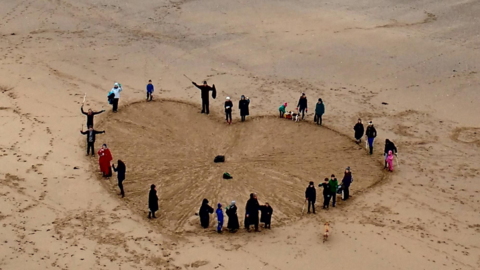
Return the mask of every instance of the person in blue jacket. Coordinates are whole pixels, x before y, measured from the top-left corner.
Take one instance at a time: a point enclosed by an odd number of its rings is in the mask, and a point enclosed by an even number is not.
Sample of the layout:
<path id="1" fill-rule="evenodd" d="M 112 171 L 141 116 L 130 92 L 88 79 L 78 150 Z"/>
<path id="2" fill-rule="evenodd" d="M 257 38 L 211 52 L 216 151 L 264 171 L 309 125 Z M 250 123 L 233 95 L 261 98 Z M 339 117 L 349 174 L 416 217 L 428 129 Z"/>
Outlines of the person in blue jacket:
<path id="1" fill-rule="evenodd" d="M 147 97 L 147 101 L 152 101 L 152 95 L 154 91 L 154 87 L 152 83 L 152 80 L 149 80 L 147 86 L 146 85 Z"/>
<path id="2" fill-rule="evenodd" d="M 220 233 L 221 233 L 223 228 L 224 216 L 221 203 L 218 203 L 216 212 L 217 216 L 218 225 L 217 228 L 217 232 Z"/>

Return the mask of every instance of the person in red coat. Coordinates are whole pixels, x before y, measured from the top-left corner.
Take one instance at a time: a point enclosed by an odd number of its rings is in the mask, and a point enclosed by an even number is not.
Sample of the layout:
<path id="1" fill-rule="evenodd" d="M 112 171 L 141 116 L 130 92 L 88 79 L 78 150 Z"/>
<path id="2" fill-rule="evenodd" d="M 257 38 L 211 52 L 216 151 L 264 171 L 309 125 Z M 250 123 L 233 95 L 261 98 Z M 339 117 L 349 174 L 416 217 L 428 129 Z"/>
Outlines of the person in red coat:
<path id="1" fill-rule="evenodd" d="M 111 153 L 106 144 L 103 144 L 102 148 L 98 151 L 100 169 L 103 175 L 103 177 L 111 177 L 112 173 L 110 165 L 112 160 L 113 160 Z"/>

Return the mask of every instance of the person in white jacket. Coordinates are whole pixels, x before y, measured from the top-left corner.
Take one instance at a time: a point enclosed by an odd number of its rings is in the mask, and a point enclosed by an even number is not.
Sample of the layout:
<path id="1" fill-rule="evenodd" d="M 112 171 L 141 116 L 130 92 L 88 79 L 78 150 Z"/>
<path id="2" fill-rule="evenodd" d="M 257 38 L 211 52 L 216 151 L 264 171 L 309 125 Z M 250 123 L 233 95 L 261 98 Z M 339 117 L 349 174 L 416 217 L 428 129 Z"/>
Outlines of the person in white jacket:
<path id="1" fill-rule="evenodd" d="M 110 93 L 114 94 L 114 96 L 112 102 L 113 108 L 113 112 L 116 113 L 118 108 L 118 104 L 120 96 L 120 92 L 122 91 L 122 88 L 120 84 L 119 83 L 115 83 L 114 86 L 110 92 Z"/>

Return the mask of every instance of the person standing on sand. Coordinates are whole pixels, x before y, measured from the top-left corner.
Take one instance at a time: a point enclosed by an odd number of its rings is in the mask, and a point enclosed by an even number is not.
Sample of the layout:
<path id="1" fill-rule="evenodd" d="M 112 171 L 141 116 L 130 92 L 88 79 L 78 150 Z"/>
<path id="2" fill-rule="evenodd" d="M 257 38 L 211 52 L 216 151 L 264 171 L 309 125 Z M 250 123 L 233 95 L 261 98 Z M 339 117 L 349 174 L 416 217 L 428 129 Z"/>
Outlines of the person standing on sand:
<path id="1" fill-rule="evenodd" d="M 338 186 L 338 180 L 336 179 L 334 174 L 332 174 L 329 182 L 330 190 L 332 198 L 332 207 L 335 207 L 336 203 L 336 198 Z"/>
<path id="2" fill-rule="evenodd" d="M 224 216 L 221 203 L 218 203 L 216 212 L 218 224 L 217 227 L 217 231 L 218 233 L 222 233 L 223 226 L 224 220 Z"/>
<path id="3" fill-rule="evenodd" d="M 387 169 L 387 160 L 389 151 L 392 151 L 393 154 L 397 155 L 397 149 L 394 143 L 392 142 L 388 139 L 386 139 L 385 144 L 384 152 L 385 160 L 385 167 L 383 168 Z"/>
<path id="4" fill-rule="evenodd" d="M 322 125 L 322 117 L 325 112 L 325 106 L 321 98 L 319 98 L 318 102 L 316 105 L 315 111 L 315 115 L 314 119 L 317 124 L 318 125 Z"/>
<path id="5" fill-rule="evenodd" d="M 154 87 L 152 83 L 152 80 L 149 80 L 147 86 L 146 85 L 147 97 L 147 101 L 152 101 L 152 96 L 154 91 Z"/>
<path id="6" fill-rule="evenodd" d="M 228 124 L 231 124 L 232 122 L 232 112 L 233 104 L 231 100 L 230 101 L 230 97 L 226 97 L 226 100 L 224 105 L 225 109 L 226 120 Z"/>
<path id="7" fill-rule="evenodd" d="M 87 155 L 88 157 L 91 149 L 92 154 L 93 158 L 95 156 L 94 153 L 94 146 L 96 134 L 103 134 L 106 132 L 104 131 L 97 131 L 93 129 L 93 126 L 89 126 L 89 128 L 88 130 L 84 132 L 83 130 L 80 131 L 82 135 L 87 135 Z"/>
<path id="8" fill-rule="evenodd" d="M 237 214 L 237 209 L 235 201 L 232 201 L 229 207 L 227 207 L 226 212 L 227 215 L 229 219 L 228 221 L 227 228 L 231 231 L 229 232 L 234 232 L 238 230 L 240 228 Z"/>
<path id="9" fill-rule="evenodd" d="M 352 174 L 350 170 L 350 167 L 347 167 L 343 178 L 342 181 L 343 196 L 343 200 L 347 200 L 349 197 L 349 188 L 353 180 Z"/>
<path id="10" fill-rule="evenodd" d="M 250 99 L 247 97 L 246 99 L 244 95 L 242 95 L 240 100 L 239 103 L 240 117 L 241 115 L 241 121 L 244 122 L 247 115 L 248 116 L 249 114 L 249 109 Z"/>
<path id="11" fill-rule="evenodd" d="M 94 116 L 102 113 L 106 111 L 104 110 L 97 112 L 93 112 L 90 108 L 86 114 L 83 110 L 83 106 L 82 104 L 81 109 L 82 114 L 86 115 L 87 117 L 87 129 L 90 126 L 94 127 Z"/>
<path id="12" fill-rule="evenodd" d="M 323 205 L 323 209 L 328 209 L 329 207 L 330 200 L 331 196 L 330 186 L 329 183 L 329 179 L 327 178 L 325 178 L 323 183 L 321 183 L 320 182 L 319 187 L 323 187 L 323 194 L 324 200 Z"/>
<path id="13" fill-rule="evenodd" d="M 301 112 L 302 116 L 302 120 L 304 119 L 305 113 L 306 111 L 308 114 L 308 108 L 306 94 L 304 93 L 302 93 L 302 95 L 299 100 L 297 107 L 298 113 L 300 114 Z"/>
<path id="14" fill-rule="evenodd" d="M 201 93 L 202 103 L 202 109 L 201 114 L 206 113 L 208 116 L 209 112 L 209 92 L 211 91 L 215 92 L 213 94 L 214 98 L 213 96 L 214 99 L 216 95 L 215 90 L 214 84 L 211 88 L 207 83 L 207 81 L 205 81 L 204 80 L 203 85 L 198 85 L 194 82 L 192 82 L 193 85 L 200 89 Z"/>
<path id="15" fill-rule="evenodd" d="M 208 228 L 209 227 L 210 213 L 211 215 L 214 211 L 214 209 L 208 205 L 209 201 L 205 198 L 202 202 L 202 204 L 199 210 L 199 214 L 201 225 L 204 229 Z"/>
<path id="16" fill-rule="evenodd" d="M 113 159 L 111 153 L 106 144 L 103 144 L 102 147 L 97 153 L 99 157 L 99 161 L 100 169 L 104 177 L 108 178 L 112 176 L 112 171 L 110 166 L 111 162 Z"/>
<path id="17" fill-rule="evenodd" d="M 361 138 L 363 137 L 364 133 L 364 126 L 361 119 L 359 117 L 358 121 L 354 127 L 355 135 L 354 134 L 356 141 L 357 144 L 361 143 Z"/>
<path id="18" fill-rule="evenodd" d="M 112 104 L 113 106 L 113 112 L 116 113 L 118 109 L 118 104 L 120 96 L 120 92 L 123 90 L 120 84 L 116 82 L 110 92 L 111 93 L 113 94 Z"/>
<path id="19" fill-rule="evenodd" d="M 308 212 L 306 213 L 310 214 L 310 209 L 312 206 L 313 214 L 315 214 L 315 210 L 316 194 L 316 190 L 314 186 L 314 182 L 312 181 L 311 181 L 305 192 L 305 200 L 308 201 Z"/>
<path id="20" fill-rule="evenodd" d="M 125 179 L 126 170 L 126 166 L 124 162 L 122 160 L 118 160 L 117 169 L 113 163 L 112 166 L 112 167 L 115 172 L 117 172 L 118 187 L 119 187 L 122 197 L 123 198 L 125 197 L 125 193 L 123 187 L 123 182 Z"/>
<path id="21" fill-rule="evenodd" d="M 279 107 L 280 117 L 280 118 L 284 118 L 284 115 L 286 111 L 287 103 L 285 102 L 284 104 Z"/>
<path id="22" fill-rule="evenodd" d="M 394 160 L 393 152 L 390 150 L 388 153 L 388 155 L 386 159 L 387 165 L 388 163 L 388 168 L 390 172 L 393 172 L 393 158 Z"/>
<path id="23" fill-rule="evenodd" d="M 264 205 L 260 207 L 261 213 L 261 217 L 260 222 L 263 223 L 264 223 L 264 228 L 267 229 L 271 229 L 271 218 L 273 213 L 273 209 L 269 204 L 268 202 Z"/>
<path id="24" fill-rule="evenodd" d="M 377 133 L 375 127 L 374 128 L 373 124 L 371 120 L 369 123 L 365 134 L 367 138 L 370 151 L 370 155 L 374 154 L 373 153 L 373 150 L 374 140 L 377 135 Z"/>
<path id="25" fill-rule="evenodd" d="M 248 232 L 250 230 L 250 226 L 253 225 L 255 226 L 255 231 L 259 232 L 259 213 L 260 205 L 259 205 L 257 197 L 255 193 L 250 193 L 250 198 L 247 202 L 246 207 L 246 228 Z"/>
<path id="26" fill-rule="evenodd" d="M 156 218 L 155 213 L 159 209 L 158 202 L 158 196 L 157 192 L 156 187 L 153 183 L 151 186 L 151 188 L 149 194 L 149 213 L 148 218 Z"/>

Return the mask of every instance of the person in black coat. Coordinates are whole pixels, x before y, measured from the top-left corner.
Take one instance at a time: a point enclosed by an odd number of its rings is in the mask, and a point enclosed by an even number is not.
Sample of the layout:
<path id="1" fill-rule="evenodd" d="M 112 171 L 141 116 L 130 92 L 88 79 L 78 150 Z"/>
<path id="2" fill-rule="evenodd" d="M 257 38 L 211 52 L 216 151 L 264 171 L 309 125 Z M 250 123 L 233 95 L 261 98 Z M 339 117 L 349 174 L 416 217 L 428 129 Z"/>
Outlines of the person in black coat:
<path id="1" fill-rule="evenodd" d="M 323 183 L 321 183 L 320 182 L 319 187 L 323 187 L 323 196 L 324 198 L 323 209 L 327 209 L 329 208 L 329 204 L 331 196 L 332 195 L 330 190 L 329 179 L 327 178 L 325 178 Z"/>
<path id="2" fill-rule="evenodd" d="M 199 210 L 199 215 L 201 223 L 201 226 L 206 229 L 207 228 L 209 227 L 209 223 L 210 215 L 211 214 L 215 211 L 214 210 L 211 206 L 208 205 L 209 201 L 206 199 L 205 198 L 202 202 L 202 204 Z"/>
<path id="3" fill-rule="evenodd" d="M 82 104 L 81 109 L 82 114 L 83 114 L 87 116 L 87 128 L 91 126 L 93 127 L 94 123 L 94 116 L 102 113 L 106 111 L 104 110 L 97 112 L 95 112 L 90 109 L 89 109 L 87 113 L 83 111 L 83 106 Z"/>
<path id="4" fill-rule="evenodd" d="M 228 124 L 231 124 L 232 120 L 232 112 L 233 104 L 231 100 L 230 101 L 230 97 L 226 97 L 226 100 L 224 105 L 225 109 L 226 120 Z"/>
<path id="5" fill-rule="evenodd" d="M 302 93 L 302 95 L 299 100 L 297 107 L 297 110 L 299 110 L 299 115 L 301 112 L 303 121 L 304 117 L 306 111 L 308 114 L 308 110 L 307 99 L 305 93 Z"/>
<path id="6" fill-rule="evenodd" d="M 205 82 L 204 80 L 203 85 L 199 85 L 194 82 L 192 82 L 193 85 L 200 89 L 201 93 L 202 103 L 202 109 L 201 114 L 206 113 L 208 116 L 209 112 L 209 92 L 211 91 L 215 91 L 215 88 L 208 85 L 206 81 Z"/>
<path id="7" fill-rule="evenodd" d="M 118 188 L 119 186 L 119 188 L 123 199 L 125 196 L 125 195 L 123 187 L 123 182 L 125 179 L 126 168 L 125 164 L 122 160 L 118 160 L 118 162 L 117 169 L 113 163 L 112 166 L 112 167 L 115 172 L 117 172 Z"/>
<path id="8" fill-rule="evenodd" d="M 242 94 L 241 99 L 239 102 L 239 107 L 241 119 L 242 122 L 244 122 L 247 115 L 248 116 L 249 114 L 249 107 L 250 101 L 248 97 L 246 99 L 244 95 L 243 96 Z"/>
<path id="9" fill-rule="evenodd" d="M 265 224 L 265 228 L 271 229 L 271 217 L 273 213 L 273 208 L 268 204 L 270 203 L 264 203 L 266 204 L 260 207 L 261 213 L 261 217 L 260 222 Z"/>
<path id="10" fill-rule="evenodd" d="M 106 132 L 104 131 L 97 131 L 93 129 L 93 126 L 89 126 L 89 128 L 88 130 L 84 132 L 83 130 L 79 131 L 84 135 L 87 135 L 87 156 L 89 155 L 90 149 L 92 152 L 92 156 L 95 157 L 94 146 L 96 134 L 103 134 Z"/>
<path id="11" fill-rule="evenodd" d="M 256 226 L 255 227 L 255 231 L 259 231 L 259 214 L 260 206 L 258 202 L 256 194 L 252 193 L 251 195 L 250 193 L 250 198 L 247 202 L 246 207 L 246 219 L 245 223 L 247 231 L 249 231 L 249 227 L 252 225 Z"/>
<path id="12" fill-rule="evenodd" d="M 237 214 L 237 208 L 235 202 L 236 201 L 232 201 L 229 207 L 227 208 L 226 213 L 229 219 L 228 222 L 227 227 L 230 231 L 231 232 L 235 232 L 240 228 Z"/>
<path id="13" fill-rule="evenodd" d="M 153 217 L 154 218 L 156 218 L 155 213 L 159 209 L 158 204 L 158 197 L 156 189 L 156 187 L 153 183 L 151 186 L 151 188 L 149 194 L 149 213 L 148 217 L 149 219 Z"/>
<path id="14" fill-rule="evenodd" d="M 389 151 L 393 151 L 392 152 L 395 156 L 397 153 L 397 149 L 394 143 L 392 142 L 388 139 L 386 139 L 384 151 L 385 161 L 385 170 L 387 167 L 387 162 L 386 160 L 388 156 Z"/>
<path id="15" fill-rule="evenodd" d="M 350 170 L 350 167 L 347 167 L 345 172 L 344 177 L 342 180 L 343 199 L 343 200 L 347 200 L 349 197 L 349 188 L 353 180 L 352 174 Z"/>
<path id="16" fill-rule="evenodd" d="M 311 181 L 305 192 L 305 197 L 307 202 L 308 200 L 308 213 L 310 213 L 310 209 L 312 206 L 313 214 L 315 214 L 315 210 L 316 194 L 316 190 L 314 186 L 314 182 L 312 181 Z"/>
<path id="17" fill-rule="evenodd" d="M 355 137 L 357 144 L 361 143 L 361 139 L 363 136 L 365 131 L 364 130 L 364 126 L 361 119 L 359 118 L 357 123 L 356 124 L 353 129 L 354 129 L 355 133 Z"/>

